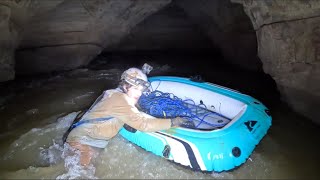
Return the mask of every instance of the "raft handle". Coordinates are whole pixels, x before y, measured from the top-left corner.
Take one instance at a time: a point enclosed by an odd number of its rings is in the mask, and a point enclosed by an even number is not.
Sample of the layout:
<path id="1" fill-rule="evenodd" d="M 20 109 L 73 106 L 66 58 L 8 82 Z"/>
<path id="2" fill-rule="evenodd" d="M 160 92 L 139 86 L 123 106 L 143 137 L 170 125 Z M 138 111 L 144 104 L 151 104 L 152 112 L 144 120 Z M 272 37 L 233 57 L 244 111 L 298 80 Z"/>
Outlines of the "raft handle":
<path id="1" fill-rule="evenodd" d="M 135 133 L 137 130 L 134 128 L 133 128 L 130 126 L 126 124 L 124 124 L 123 127 L 128 131 L 132 133 Z"/>
<path id="2" fill-rule="evenodd" d="M 169 145 L 166 145 L 163 150 L 162 153 L 165 158 L 169 158 L 169 156 L 171 149 Z"/>

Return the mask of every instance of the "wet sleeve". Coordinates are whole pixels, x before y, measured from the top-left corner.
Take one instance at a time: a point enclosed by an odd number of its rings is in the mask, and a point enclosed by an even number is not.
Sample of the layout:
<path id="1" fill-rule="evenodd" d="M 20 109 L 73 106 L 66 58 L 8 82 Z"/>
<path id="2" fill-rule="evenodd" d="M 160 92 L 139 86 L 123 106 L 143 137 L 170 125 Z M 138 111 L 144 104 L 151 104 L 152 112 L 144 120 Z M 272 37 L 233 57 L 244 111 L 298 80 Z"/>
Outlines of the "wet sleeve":
<path id="1" fill-rule="evenodd" d="M 111 97 L 111 99 L 110 100 L 114 102 L 114 106 L 112 108 L 112 112 L 113 116 L 120 120 L 124 123 L 140 131 L 148 132 L 152 132 L 156 131 L 169 129 L 171 126 L 171 120 L 169 119 L 157 118 L 152 118 L 146 117 L 134 106 L 130 105 L 124 95 L 121 96 L 117 96 Z"/>

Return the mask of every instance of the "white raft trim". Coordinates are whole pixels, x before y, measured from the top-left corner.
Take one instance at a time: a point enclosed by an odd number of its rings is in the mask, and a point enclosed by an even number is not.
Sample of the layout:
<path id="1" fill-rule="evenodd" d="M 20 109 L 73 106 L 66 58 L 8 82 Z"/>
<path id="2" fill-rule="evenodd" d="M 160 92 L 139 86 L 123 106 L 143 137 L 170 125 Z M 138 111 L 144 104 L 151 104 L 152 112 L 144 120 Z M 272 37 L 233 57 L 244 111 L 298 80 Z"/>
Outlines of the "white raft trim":
<path id="1" fill-rule="evenodd" d="M 192 167 L 188 156 L 187 150 L 186 150 L 184 145 L 178 141 L 174 139 L 170 138 L 171 137 L 173 137 L 189 144 L 195 156 L 196 160 L 200 167 L 203 171 L 207 170 L 199 151 L 197 147 L 192 143 L 184 139 L 182 139 L 180 138 L 167 133 L 161 132 L 162 133 L 166 135 L 168 135 L 166 136 L 160 134 L 157 135 L 164 137 L 168 142 L 171 148 L 172 147 L 176 147 L 171 149 L 171 153 L 174 155 L 175 153 L 174 159 L 178 162 L 184 165 L 183 163 L 186 163 L 186 160 L 188 160 L 188 164 L 191 168 Z M 176 146 L 177 145 L 179 146 Z M 173 151 L 174 150 L 176 151 Z M 179 158 L 176 158 L 177 157 Z"/>
<path id="2" fill-rule="evenodd" d="M 183 165 L 192 167 L 190 160 L 189 160 L 187 151 L 182 143 L 169 137 L 168 137 L 158 134 L 158 135 L 163 137 L 167 142 L 168 144 L 171 148 L 170 152 L 172 155 L 173 159 L 177 162 L 181 163 Z M 175 148 L 172 148 L 173 147 Z"/>

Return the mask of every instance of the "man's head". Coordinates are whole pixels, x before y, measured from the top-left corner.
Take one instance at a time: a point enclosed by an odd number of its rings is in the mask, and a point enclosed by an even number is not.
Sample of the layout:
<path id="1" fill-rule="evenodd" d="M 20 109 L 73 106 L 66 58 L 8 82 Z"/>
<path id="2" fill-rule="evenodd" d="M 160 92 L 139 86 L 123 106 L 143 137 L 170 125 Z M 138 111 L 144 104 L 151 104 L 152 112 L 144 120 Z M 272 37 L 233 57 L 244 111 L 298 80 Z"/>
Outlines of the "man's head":
<path id="1" fill-rule="evenodd" d="M 147 76 L 143 71 L 137 68 L 129 68 L 129 69 L 123 72 L 121 76 L 121 81 L 119 85 L 122 90 L 126 93 L 127 93 L 129 97 L 135 99 L 137 102 L 143 92 L 149 90 L 150 84 L 148 81 Z"/>

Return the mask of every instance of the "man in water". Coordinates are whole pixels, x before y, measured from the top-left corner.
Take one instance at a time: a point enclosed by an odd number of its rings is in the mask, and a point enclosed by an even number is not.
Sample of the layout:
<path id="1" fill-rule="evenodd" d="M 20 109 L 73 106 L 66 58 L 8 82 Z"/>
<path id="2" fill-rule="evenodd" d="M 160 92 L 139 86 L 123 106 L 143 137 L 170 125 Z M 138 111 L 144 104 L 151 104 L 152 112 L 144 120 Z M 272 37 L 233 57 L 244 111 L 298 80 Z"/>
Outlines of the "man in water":
<path id="1" fill-rule="evenodd" d="M 164 130 L 190 123 L 190 121 L 183 119 L 179 117 L 171 119 L 153 118 L 147 118 L 135 106 L 143 92 L 149 90 L 150 83 L 149 83 L 146 75 L 152 70 L 152 67 L 147 64 L 142 67 L 143 71 L 137 68 L 130 68 L 122 73 L 118 88 L 104 91 L 103 93 L 90 108 L 80 119 L 80 121 L 74 123 L 69 129 L 65 137 L 66 142 L 72 147 L 80 151 L 80 161 L 81 165 L 86 166 L 90 163 L 93 156 L 101 149 L 105 148 L 109 140 L 116 135 L 123 126 L 136 129 L 140 131 L 149 132 Z"/>

